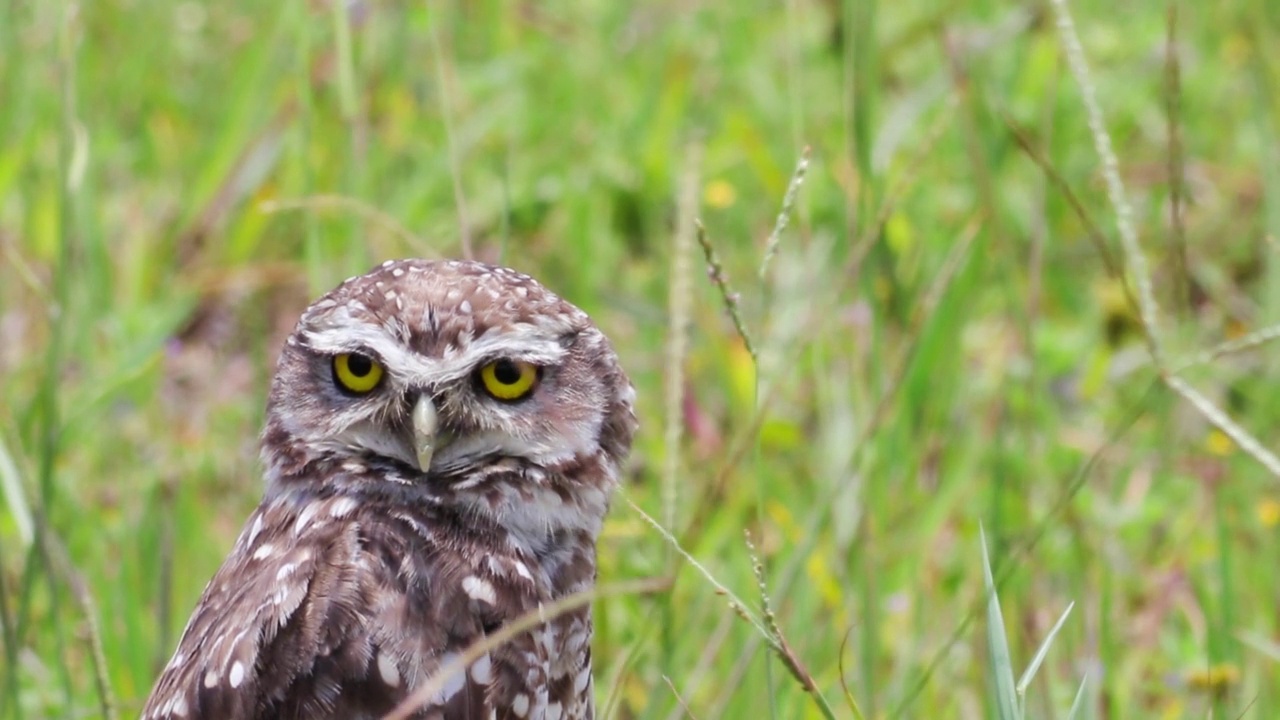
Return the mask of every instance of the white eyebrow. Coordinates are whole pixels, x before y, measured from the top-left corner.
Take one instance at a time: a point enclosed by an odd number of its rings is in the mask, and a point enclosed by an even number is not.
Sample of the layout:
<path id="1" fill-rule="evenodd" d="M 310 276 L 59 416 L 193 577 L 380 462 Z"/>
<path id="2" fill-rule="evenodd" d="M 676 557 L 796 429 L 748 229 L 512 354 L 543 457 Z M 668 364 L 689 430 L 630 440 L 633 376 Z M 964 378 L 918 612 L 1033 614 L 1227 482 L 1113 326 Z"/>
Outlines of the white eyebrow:
<path id="1" fill-rule="evenodd" d="M 446 346 L 441 357 L 431 357 L 415 352 L 380 328 L 366 324 L 353 324 L 303 331 L 303 339 L 306 346 L 319 353 L 331 354 L 364 351 L 376 354 L 390 373 L 404 381 L 417 384 L 446 382 L 466 377 L 485 359 L 507 358 L 545 366 L 558 364 L 567 352 L 556 338 L 547 336 L 546 331 L 530 324 L 517 324 L 503 329 L 501 333 L 492 330 L 462 346 L 451 344 Z"/>

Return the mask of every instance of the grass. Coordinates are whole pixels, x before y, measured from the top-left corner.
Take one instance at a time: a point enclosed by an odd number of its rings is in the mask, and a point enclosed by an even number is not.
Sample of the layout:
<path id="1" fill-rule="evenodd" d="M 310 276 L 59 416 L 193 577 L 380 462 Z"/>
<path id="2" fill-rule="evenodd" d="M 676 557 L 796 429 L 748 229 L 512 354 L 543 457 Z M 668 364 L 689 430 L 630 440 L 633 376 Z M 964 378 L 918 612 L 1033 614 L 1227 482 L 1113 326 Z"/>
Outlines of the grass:
<path id="1" fill-rule="evenodd" d="M 1276 593 L 1280 583 L 1280 488 L 1276 464 L 1280 239 L 1280 30 L 1266 0 L 1047 4 L 851 0 L 726 3 L 495 3 L 7 2 L 0 4 L 0 718 L 135 716 L 192 605 L 261 493 L 255 441 L 275 352 L 302 307 L 319 292 L 387 257 L 471 255 L 525 269 L 593 314 L 614 340 L 637 386 L 643 425 L 627 480 L 602 537 L 595 654 L 600 705 L 607 717 L 1268 717 L 1280 710 Z M 806 151 L 804 185 L 787 193 Z"/>

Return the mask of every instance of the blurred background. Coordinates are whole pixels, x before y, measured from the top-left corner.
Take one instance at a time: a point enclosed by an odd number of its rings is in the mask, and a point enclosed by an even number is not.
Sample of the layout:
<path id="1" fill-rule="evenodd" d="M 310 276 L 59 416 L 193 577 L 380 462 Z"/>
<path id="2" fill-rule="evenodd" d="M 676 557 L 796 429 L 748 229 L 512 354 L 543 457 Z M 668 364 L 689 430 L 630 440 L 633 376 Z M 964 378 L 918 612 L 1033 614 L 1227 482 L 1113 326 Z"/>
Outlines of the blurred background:
<path id="1" fill-rule="evenodd" d="M 1279 440 L 1278 365 L 1280 194 L 1280 20 L 1269 1 L 1073 0 L 1074 30 L 1060 31 L 1063 8 L 1050 2 L 877 0 L 284 2 L 1 1 L 0 24 L 0 717 L 134 717 L 195 602 L 262 492 L 256 440 L 277 348 L 310 298 L 389 257 L 471 256 L 529 272 L 597 317 L 637 385 L 643 430 L 600 546 L 602 580 L 670 579 L 669 591 L 600 598 L 595 649 L 600 715 L 612 718 L 1057 717 L 1268 717 L 1280 712 L 1280 467 L 1267 449 Z M 1024 693 L 1010 688 L 1052 639 Z M 727 588 L 752 617 L 774 616 L 757 628 L 730 608 Z M 720 270 L 709 274 L 700 239 L 717 253 Z M 783 203 L 804 157 L 804 182 Z M 672 538 L 704 567 L 682 561 Z"/>

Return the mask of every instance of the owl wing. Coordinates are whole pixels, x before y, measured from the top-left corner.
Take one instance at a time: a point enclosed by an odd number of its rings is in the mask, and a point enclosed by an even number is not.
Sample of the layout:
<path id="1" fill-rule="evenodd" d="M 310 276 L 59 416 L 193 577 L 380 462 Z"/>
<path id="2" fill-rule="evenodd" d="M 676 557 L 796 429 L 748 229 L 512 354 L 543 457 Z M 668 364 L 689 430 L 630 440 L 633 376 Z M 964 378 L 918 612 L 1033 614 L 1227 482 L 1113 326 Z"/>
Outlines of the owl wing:
<path id="1" fill-rule="evenodd" d="M 161 675 L 142 713 L 144 720 L 208 718 L 212 719 L 378 717 L 389 711 L 419 683 L 496 622 L 464 594 L 438 591 L 441 579 L 435 567 L 448 558 L 447 548 L 429 546 L 434 534 L 424 526 L 419 533 L 390 531 L 371 517 L 359 518 L 358 503 L 347 496 L 263 504 L 249 519 L 232 552 L 206 588 L 182 636 L 177 651 Z M 535 675 L 484 658 L 455 678 L 448 678 L 441 693 L 423 709 L 423 716 L 462 720 L 508 716 L 495 692 L 519 700 L 519 685 Z M 512 657 L 530 658 L 530 654 L 511 647 Z"/>

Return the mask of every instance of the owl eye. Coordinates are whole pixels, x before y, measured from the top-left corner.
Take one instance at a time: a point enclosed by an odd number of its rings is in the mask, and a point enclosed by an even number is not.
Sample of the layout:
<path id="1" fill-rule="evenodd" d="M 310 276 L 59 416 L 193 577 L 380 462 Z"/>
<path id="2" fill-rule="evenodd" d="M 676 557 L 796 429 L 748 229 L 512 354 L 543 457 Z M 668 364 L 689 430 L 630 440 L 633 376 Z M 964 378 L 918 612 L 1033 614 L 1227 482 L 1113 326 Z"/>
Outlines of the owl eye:
<path id="1" fill-rule="evenodd" d="M 484 365 L 480 370 L 479 375 L 482 386 L 487 393 L 496 399 L 506 401 L 514 401 L 524 398 L 532 392 L 540 376 L 540 368 L 529 362 L 501 359 Z"/>
<path id="2" fill-rule="evenodd" d="M 335 381 L 341 389 L 357 394 L 367 394 L 377 387 L 383 376 L 383 367 L 369 356 L 358 353 L 344 353 L 334 356 L 332 363 L 333 374 Z"/>

